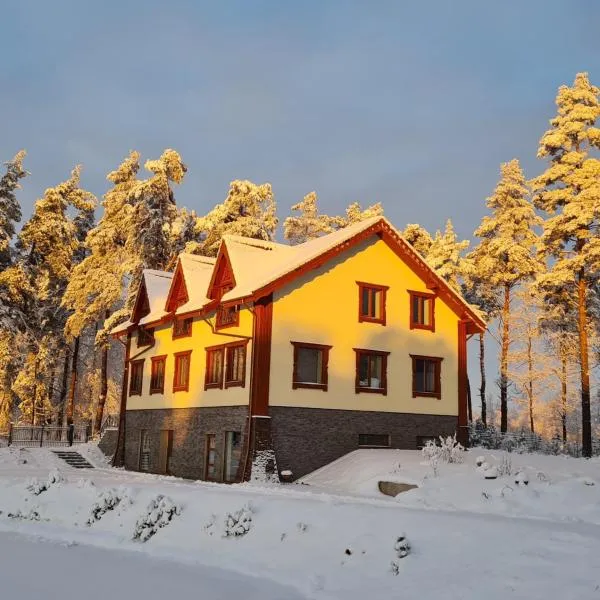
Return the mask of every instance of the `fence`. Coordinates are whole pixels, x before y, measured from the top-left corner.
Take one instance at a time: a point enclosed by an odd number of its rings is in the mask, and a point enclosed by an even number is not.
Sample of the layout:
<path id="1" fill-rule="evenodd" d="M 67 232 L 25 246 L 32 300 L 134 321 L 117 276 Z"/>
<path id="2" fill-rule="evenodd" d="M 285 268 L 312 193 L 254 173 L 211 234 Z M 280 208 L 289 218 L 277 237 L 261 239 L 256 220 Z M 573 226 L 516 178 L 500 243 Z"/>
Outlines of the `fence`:
<path id="1" fill-rule="evenodd" d="M 45 426 L 11 425 L 7 437 L 8 445 L 16 445 L 24 447 L 71 446 L 74 444 L 85 443 L 90 439 L 90 426 L 86 424 L 81 425 L 59 426 Z"/>
<path id="2" fill-rule="evenodd" d="M 469 441 L 471 446 L 479 446 L 490 449 L 498 449 L 510 452 L 536 452 L 555 455 L 562 454 L 578 457 L 582 457 L 582 446 L 580 441 L 569 441 L 564 444 L 560 437 L 546 438 L 526 430 L 515 432 L 508 432 L 502 433 L 493 427 L 485 428 L 478 424 L 472 424 L 469 429 Z M 600 455 L 600 439 L 594 439 L 592 445 L 592 452 L 594 456 Z"/>
<path id="3" fill-rule="evenodd" d="M 103 419 L 100 431 L 102 433 L 108 429 L 118 429 L 119 423 L 119 414 L 108 414 Z"/>

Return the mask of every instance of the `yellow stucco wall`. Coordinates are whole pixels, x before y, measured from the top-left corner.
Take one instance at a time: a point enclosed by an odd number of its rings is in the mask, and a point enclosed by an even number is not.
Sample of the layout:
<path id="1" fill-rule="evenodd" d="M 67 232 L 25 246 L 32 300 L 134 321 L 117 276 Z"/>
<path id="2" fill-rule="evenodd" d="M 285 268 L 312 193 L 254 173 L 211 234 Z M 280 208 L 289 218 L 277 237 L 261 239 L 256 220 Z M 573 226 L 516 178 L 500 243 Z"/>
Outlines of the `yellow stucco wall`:
<path id="1" fill-rule="evenodd" d="M 323 267 L 292 283 L 274 294 L 273 321 L 273 343 L 271 357 L 270 405 L 448 415 L 458 415 L 457 339 L 458 316 L 437 297 L 435 303 L 435 332 L 409 329 L 409 290 L 429 292 L 424 283 L 381 239 L 373 237 Z M 293 349 L 290 341 L 318 343 L 332 345 L 329 358 L 329 390 L 292 389 Z M 389 352 L 387 373 L 389 394 L 355 393 L 355 347 Z M 443 358 L 441 369 L 441 399 L 422 397 L 412 398 L 412 363 L 409 353 Z M 389 286 L 387 294 L 387 324 L 358 323 L 358 290 L 357 281 Z"/>
<path id="2" fill-rule="evenodd" d="M 213 332 L 209 323 L 202 319 L 194 318 L 191 337 L 172 339 L 171 324 L 155 327 L 155 345 L 139 355 L 144 348 L 138 348 L 135 335 L 133 336 L 130 355 L 132 359 L 144 358 L 144 373 L 142 395 L 128 396 L 127 409 L 187 408 L 194 407 L 247 405 L 249 401 L 249 392 L 252 343 L 248 343 L 246 361 L 246 387 L 233 387 L 226 389 L 204 389 L 206 358 L 206 347 L 233 342 L 252 335 L 253 316 L 249 310 L 243 308 L 240 312 L 240 322 L 238 327 L 232 327 Z M 190 369 L 189 390 L 173 392 L 174 360 L 174 353 L 192 350 Z M 167 355 L 164 394 L 150 394 L 151 356 Z M 208 319 L 214 324 L 215 317 L 213 313 Z"/>

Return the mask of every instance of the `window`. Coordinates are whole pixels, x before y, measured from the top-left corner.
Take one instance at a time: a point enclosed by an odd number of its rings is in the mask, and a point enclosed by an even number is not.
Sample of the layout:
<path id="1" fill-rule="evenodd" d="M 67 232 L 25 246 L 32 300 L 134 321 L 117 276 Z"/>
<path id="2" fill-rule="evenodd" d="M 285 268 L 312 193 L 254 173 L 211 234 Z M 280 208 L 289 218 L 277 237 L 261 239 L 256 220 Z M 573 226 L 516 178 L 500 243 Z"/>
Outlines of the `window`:
<path id="1" fill-rule="evenodd" d="M 359 446 L 366 447 L 390 447 L 390 438 L 389 434 L 359 434 Z"/>
<path id="2" fill-rule="evenodd" d="M 143 371 L 144 359 L 131 361 L 131 370 L 129 396 L 137 395 L 141 395 L 142 391 L 143 379 Z"/>
<path id="3" fill-rule="evenodd" d="M 359 322 L 365 322 L 378 323 L 384 325 L 386 324 L 386 293 L 389 288 L 386 286 L 357 282 L 359 289 Z"/>
<path id="4" fill-rule="evenodd" d="M 205 384 L 205 389 L 216 388 L 223 388 L 224 362 L 224 346 L 206 348 L 206 361 Z"/>
<path id="5" fill-rule="evenodd" d="M 435 331 L 434 309 L 435 299 L 435 295 L 421 292 L 409 291 L 410 297 L 410 329 L 421 329 Z"/>
<path id="6" fill-rule="evenodd" d="M 411 355 L 412 361 L 412 384 L 413 398 L 419 396 L 441 398 L 441 366 L 442 358 Z"/>
<path id="7" fill-rule="evenodd" d="M 170 474 L 170 462 L 173 444 L 173 430 L 161 430 L 160 433 L 159 460 L 159 473 L 164 474 Z"/>
<path id="8" fill-rule="evenodd" d="M 227 482 L 232 482 L 236 480 L 239 464 L 241 459 L 242 439 L 241 432 L 237 432 L 227 431 L 226 436 L 225 451 L 224 480 Z"/>
<path id="9" fill-rule="evenodd" d="M 188 337 L 192 335 L 192 328 L 193 318 L 175 318 L 173 326 L 173 333 L 172 335 L 173 339 L 178 338 L 184 337 Z"/>
<path id="10" fill-rule="evenodd" d="M 216 328 L 224 328 L 239 325 L 239 312 L 236 306 L 228 307 L 218 306 L 216 317 Z M 226 285 L 219 288 L 217 292 L 217 299 L 220 301 L 223 295 L 230 291 L 234 287 L 231 285 Z"/>
<path id="11" fill-rule="evenodd" d="M 138 330 L 137 347 L 150 346 L 154 344 L 154 328 L 149 329 L 139 328 Z"/>
<path id="12" fill-rule="evenodd" d="M 245 383 L 246 346 L 247 342 L 245 341 L 239 343 L 231 344 L 226 347 L 225 387 L 239 386 L 244 387 Z"/>
<path id="13" fill-rule="evenodd" d="M 356 369 L 355 392 L 358 393 L 363 392 L 387 394 L 387 358 L 389 352 L 361 349 L 355 349 L 356 357 Z"/>
<path id="14" fill-rule="evenodd" d="M 292 388 L 309 388 L 327 391 L 328 385 L 328 363 L 330 346 L 326 345 L 298 342 L 291 342 L 294 348 L 293 377 Z"/>
<path id="15" fill-rule="evenodd" d="M 206 434 L 205 459 L 205 479 L 211 481 L 217 481 L 217 471 L 216 434 Z"/>
<path id="16" fill-rule="evenodd" d="M 139 463 L 138 467 L 140 471 L 146 472 L 150 471 L 150 451 L 151 453 L 150 436 L 148 430 L 140 430 Z"/>
<path id="17" fill-rule="evenodd" d="M 150 394 L 160 394 L 164 393 L 164 381 L 165 375 L 166 355 L 153 357 L 151 359 L 151 371 Z"/>
<path id="18" fill-rule="evenodd" d="M 217 346 L 207 347 L 205 381 L 205 389 L 216 388 L 225 388 L 237 386 L 245 387 L 246 365 L 246 348 L 248 340 L 239 341 Z"/>
<path id="19" fill-rule="evenodd" d="M 173 391 L 188 391 L 189 385 L 190 364 L 191 356 L 191 350 L 189 351 L 174 353 L 175 360 L 173 386 Z"/>

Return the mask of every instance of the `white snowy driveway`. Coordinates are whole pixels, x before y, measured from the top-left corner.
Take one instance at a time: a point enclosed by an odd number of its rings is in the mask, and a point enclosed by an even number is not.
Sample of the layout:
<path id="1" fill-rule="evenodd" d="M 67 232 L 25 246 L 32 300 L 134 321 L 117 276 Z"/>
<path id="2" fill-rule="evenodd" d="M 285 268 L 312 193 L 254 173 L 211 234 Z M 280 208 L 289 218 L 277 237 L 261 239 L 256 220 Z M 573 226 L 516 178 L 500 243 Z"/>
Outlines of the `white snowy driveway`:
<path id="1" fill-rule="evenodd" d="M 37 600 L 41 598 L 56 598 L 62 600 L 114 600 L 166 600 L 176 598 L 193 598 L 209 600 L 229 600 L 239 598 L 246 600 L 299 600 L 303 598 L 296 591 L 266 580 L 257 579 L 218 569 L 199 566 L 191 566 L 150 557 L 146 554 L 48 542 L 11 533 L 0 532 L 0 580 L 1 596 L 26 600 Z"/>

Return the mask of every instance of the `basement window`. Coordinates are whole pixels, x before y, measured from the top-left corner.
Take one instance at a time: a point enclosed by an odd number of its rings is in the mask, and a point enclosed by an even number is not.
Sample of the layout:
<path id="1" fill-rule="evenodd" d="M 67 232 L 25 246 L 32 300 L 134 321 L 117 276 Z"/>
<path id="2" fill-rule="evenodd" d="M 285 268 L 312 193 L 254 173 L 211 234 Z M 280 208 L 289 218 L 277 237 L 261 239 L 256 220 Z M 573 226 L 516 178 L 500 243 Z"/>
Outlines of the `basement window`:
<path id="1" fill-rule="evenodd" d="M 391 447 L 390 434 L 359 434 L 359 439 L 358 443 L 359 447 L 368 447 L 372 448 L 381 447 Z"/>

